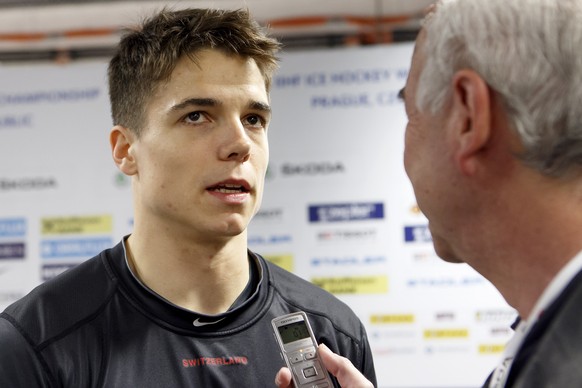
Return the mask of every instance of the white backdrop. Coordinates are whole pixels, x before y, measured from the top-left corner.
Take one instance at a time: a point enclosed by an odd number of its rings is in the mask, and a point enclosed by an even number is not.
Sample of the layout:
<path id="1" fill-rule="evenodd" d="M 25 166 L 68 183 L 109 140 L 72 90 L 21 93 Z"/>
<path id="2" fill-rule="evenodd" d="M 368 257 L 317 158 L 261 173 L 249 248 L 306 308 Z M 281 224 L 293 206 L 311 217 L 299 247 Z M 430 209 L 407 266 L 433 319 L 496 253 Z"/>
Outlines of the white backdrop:
<path id="1" fill-rule="evenodd" d="M 396 98 L 397 91 L 404 85 L 413 45 L 406 44 L 285 54 L 272 91 L 274 115 L 270 130 L 271 157 L 263 206 L 249 229 L 249 243 L 251 248 L 284 267 L 330 291 L 350 305 L 366 325 L 374 355 L 379 387 L 479 387 L 495 363 L 511 333 L 508 326 L 516 315 L 488 282 L 465 265 L 444 264 L 435 256 L 424 217 L 419 212 L 402 165 L 403 139 L 406 120 L 402 104 Z M 112 245 L 131 230 L 132 218 L 129 181 L 117 171 L 109 154 L 108 135 L 111 124 L 106 89 L 106 62 L 93 62 L 68 65 L 25 65 L 0 67 L 0 310 L 46 279 Z"/>

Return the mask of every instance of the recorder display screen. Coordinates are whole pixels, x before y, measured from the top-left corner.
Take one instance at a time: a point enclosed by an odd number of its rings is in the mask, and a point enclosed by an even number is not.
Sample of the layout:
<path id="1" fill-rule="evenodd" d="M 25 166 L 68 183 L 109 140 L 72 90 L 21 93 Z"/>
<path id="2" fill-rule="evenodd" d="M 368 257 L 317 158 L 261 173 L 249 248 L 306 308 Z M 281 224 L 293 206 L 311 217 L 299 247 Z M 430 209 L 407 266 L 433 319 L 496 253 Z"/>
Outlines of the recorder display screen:
<path id="1" fill-rule="evenodd" d="M 284 344 L 285 344 L 310 337 L 307 326 L 303 320 L 299 322 L 295 322 L 288 325 L 278 327 L 279 332 L 282 340 Z"/>

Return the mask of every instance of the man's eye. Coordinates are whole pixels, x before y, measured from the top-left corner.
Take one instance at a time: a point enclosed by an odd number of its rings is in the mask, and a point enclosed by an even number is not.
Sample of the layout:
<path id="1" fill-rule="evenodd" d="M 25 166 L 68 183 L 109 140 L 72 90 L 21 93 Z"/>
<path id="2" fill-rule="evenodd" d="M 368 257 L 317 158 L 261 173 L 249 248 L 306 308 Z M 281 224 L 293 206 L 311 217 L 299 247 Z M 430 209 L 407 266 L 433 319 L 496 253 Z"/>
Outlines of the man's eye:
<path id="1" fill-rule="evenodd" d="M 264 126 L 264 121 L 260 116 L 256 115 L 250 115 L 245 118 L 246 123 L 251 126 Z"/>
<path id="2" fill-rule="evenodd" d="M 186 122 L 197 123 L 203 121 L 204 117 L 202 113 L 198 111 L 194 112 L 192 112 L 186 115 L 185 120 Z"/>

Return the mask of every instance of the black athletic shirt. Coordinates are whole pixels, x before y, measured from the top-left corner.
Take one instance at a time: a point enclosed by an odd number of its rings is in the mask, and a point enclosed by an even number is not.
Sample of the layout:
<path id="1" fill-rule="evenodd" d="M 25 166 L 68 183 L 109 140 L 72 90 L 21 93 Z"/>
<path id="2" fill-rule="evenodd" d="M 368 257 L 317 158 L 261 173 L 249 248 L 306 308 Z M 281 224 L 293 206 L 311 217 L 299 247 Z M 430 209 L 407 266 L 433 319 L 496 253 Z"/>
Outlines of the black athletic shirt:
<path id="1" fill-rule="evenodd" d="M 375 373 L 370 349 L 364 327 L 348 306 L 330 294 L 302 279 L 268 262 L 260 256 L 249 251 L 249 258 L 255 269 L 243 298 L 239 298 L 228 312 L 215 316 L 204 316 L 171 304 L 140 283 L 126 265 L 123 242 L 57 277 L 42 284 L 0 314 L 0 387 L 20 388 L 51 387 L 273 387 L 276 372 L 284 365 L 272 333 L 271 318 L 300 310 L 307 312 L 318 341 L 347 358 L 376 385 Z"/>

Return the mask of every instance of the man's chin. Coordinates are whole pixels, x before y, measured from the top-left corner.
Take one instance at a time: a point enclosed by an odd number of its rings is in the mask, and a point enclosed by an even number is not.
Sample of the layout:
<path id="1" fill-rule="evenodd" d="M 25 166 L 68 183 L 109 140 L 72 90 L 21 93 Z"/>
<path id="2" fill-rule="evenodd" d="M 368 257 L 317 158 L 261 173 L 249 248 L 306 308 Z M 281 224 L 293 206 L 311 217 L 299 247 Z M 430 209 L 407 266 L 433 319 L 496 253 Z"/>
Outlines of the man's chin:
<path id="1" fill-rule="evenodd" d="M 444 261 L 450 263 L 464 263 L 464 260 L 460 259 L 453 251 L 450 246 L 442 241 L 433 238 L 433 242 L 435 251 L 438 257 Z"/>
<path id="2" fill-rule="evenodd" d="M 444 257 L 439 255 L 440 258 L 444 261 L 448 263 L 458 264 L 462 263 L 466 263 L 464 261 L 455 257 Z M 438 256 L 438 253 L 437 254 Z"/>

